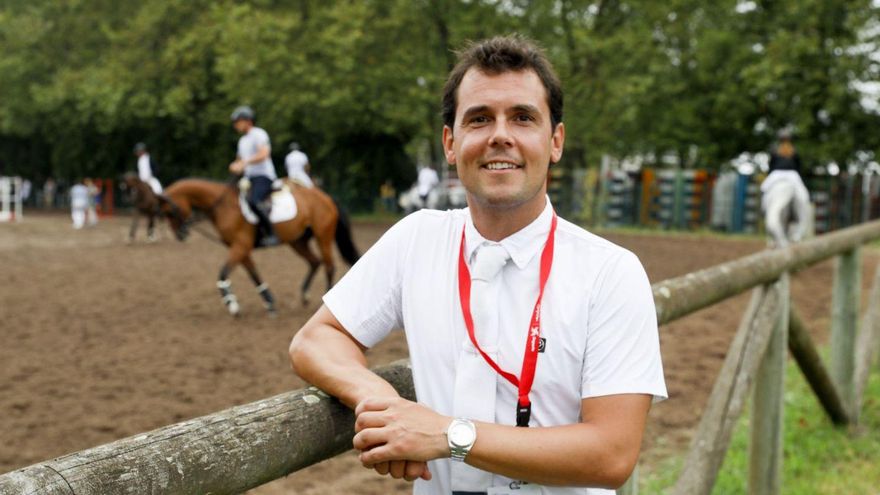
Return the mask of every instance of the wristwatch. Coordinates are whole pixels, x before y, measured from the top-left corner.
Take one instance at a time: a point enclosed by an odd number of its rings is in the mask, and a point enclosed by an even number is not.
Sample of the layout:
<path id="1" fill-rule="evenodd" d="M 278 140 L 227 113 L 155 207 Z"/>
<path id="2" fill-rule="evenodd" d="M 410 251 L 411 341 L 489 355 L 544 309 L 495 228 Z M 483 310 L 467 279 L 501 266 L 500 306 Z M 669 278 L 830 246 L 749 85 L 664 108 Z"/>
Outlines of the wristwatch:
<path id="1" fill-rule="evenodd" d="M 476 440 L 476 428 L 473 422 L 467 419 L 461 418 L 454 418 L 446 430 L 451 459 L 455 461 L 463 462 L 473 446 Z"/>

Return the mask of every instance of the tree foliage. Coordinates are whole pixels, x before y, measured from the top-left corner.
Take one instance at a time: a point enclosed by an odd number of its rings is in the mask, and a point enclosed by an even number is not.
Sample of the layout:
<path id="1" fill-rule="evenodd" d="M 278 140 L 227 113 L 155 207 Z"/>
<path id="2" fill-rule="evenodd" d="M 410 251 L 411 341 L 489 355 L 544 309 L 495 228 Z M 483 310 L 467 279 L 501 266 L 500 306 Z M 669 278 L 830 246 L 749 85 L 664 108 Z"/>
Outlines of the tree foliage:
<path id="1" fill-rule="evenodd" d="M 161 164 L 164 181 L 190 175 L 223 177 L 235 151 L 236 136 L 227 119 L 235 105 L 251 104 L 273 140 L 273 157 L 280 168 L 289 140 L 301 142 L 326 188 L 356 208 L 368 207 L 380 184 L 389 177 L 400 190 L 413 180 L 417 159 L 441 166 L 439 96 L 455 50 L 467 40 L 517 31 L 542 43 L 559 71 L 566 90 L 567 143 L 564 167 L 595 166 L 601 156 L 675 157 L 682 166 L 716 167 L 742 152 L 766 149 L 778 128 L 793 125 L 803 156 L 812 163 L 852 161 L 858 151 L 878 152 L 877 123 L 876 96 L 861 94 L 859 88 L 878 79 L 880 68 L 874 55 L 880 23 L 872 1 L 824 0 L 759 1 L 639 0 L 285 0 L 217 1 L 195 0 L 7 0 L 0 8 L 0 156 L 6 173 L 19 173 L 36 179 L 90 175 L 112 176 L 135 166 L 131 148 L 136 141 L 146 141 Z"/>

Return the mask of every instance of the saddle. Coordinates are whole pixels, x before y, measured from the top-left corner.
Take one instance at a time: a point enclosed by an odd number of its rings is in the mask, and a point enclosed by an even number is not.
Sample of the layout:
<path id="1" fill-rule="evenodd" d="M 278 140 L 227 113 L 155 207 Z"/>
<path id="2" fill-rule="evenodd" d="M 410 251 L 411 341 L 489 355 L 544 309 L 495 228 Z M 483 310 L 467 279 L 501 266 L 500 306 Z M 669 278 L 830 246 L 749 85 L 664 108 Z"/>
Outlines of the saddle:
<path id="1" fill-rule="evenodd" d="M 272 224 L 291 220 L 297 216 L 297 207 L 295 199 L 288 185 L 279 179 L 273 182 L 272 192 L 267 199 L 261 204 L 267 206 L 267 215 Z M 248 223 L 255 225 L 259 223 L 259 218 L 252 210 L 247 201 L 247 194 L 250 188 L 250 181 L 244 176 L 239 182 L 239 205 L 242 213 Z"/>

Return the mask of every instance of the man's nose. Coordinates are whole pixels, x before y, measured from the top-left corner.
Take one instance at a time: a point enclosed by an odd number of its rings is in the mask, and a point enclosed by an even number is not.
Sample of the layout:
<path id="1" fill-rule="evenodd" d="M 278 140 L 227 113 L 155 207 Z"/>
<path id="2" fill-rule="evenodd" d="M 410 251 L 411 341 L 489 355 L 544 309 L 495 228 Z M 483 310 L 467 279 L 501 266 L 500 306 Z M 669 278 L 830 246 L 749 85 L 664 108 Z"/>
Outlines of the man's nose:
<path id="1" fill-rule="evenodd" d="M 489 142 L 490 146 L 511 146 L 513 143 L 513 138 L 509 124 L 506 119 L 500 118 L 495 120 L 495 124 L 492 131 Z"/>

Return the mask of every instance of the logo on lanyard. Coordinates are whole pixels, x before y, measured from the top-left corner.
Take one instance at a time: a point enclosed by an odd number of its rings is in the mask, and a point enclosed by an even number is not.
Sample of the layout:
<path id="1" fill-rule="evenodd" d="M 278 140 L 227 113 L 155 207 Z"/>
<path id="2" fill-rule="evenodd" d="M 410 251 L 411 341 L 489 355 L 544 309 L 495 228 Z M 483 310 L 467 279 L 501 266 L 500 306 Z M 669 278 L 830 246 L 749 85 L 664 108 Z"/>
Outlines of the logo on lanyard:
<path id="1" fill-rule="evenodd" d="M 495 361 L 481 349 L 476 339 L 470 305 L 471 276 L 465 260 L 465 229 L 462 230 L 459 258 L 459 272 L 458 281 L 460 300 L 463 316 L 470 340 L 479 353 L 492 368 L 514 386 L 518 388 L 517 415 L 517 426 L 527 427 L 530 419 L 531 411 L 531 403 L 529 395 L 534 379 L 538 352 L 544 352 L 546 340 L 541 337 L 540 312 L 543 295 L 546 284 L 552 266 L 557 218 L 554 210 L 548 236 L 543 249 L 540 262 L 539 291 L 528 330 L 521 375 L 520 377 L 501 369 Z"/>

